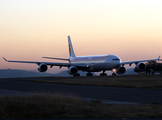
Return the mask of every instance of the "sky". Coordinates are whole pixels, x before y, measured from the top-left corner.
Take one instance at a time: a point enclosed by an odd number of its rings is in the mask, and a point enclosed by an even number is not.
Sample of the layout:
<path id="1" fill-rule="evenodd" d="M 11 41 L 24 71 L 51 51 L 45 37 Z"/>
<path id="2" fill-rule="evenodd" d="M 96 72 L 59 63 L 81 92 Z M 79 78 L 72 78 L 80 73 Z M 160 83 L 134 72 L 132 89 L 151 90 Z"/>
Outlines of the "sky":
<path id="1" fill-rule="evenodd" d="M 122 61 L 140 60 L 147 59 L 155 59 L 162 54 L 162 1 L 160 0 L 0 0 L 0 69 L 16 69 L 35 70 L 38 65 L 28 64 L 8 63 L 3 60 L 2 57 L 12 60 L 39 61 L 62 62 L 64 61 L 60 61 L 43 59 L 44 56 L 67 58 L 69 57 L 67 36 L 70 34 L 76 56 L 93 55 L 97 55 L 114 54 L 119 56 Z M 60 71 L 57 66 L 48 71 L 49 72 Z"/>

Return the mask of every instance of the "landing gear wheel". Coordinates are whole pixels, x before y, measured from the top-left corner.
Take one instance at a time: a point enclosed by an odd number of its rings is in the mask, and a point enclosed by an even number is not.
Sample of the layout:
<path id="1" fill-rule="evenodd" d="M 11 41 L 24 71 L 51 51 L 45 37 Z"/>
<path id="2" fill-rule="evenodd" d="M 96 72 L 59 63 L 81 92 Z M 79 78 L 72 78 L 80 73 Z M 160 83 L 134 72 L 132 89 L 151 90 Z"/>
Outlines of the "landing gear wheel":
<path id="1" fill-rule="evenodd" d="M 93 76 L 93 74 L 91 73 L 87 73 L 86 76 Z"/>
<path id="2" fill-rule="evenodd" d="M 77 75 L 77 77 L 81 75 L 78 73 L 72 76 L 76 77 Z"/>
<path id="3" fill-rule="evenodd" d="M 100 73 L 100 76 L 107 76 L 107 73 L 106 75 L 105 70 L 103 70 L 103 73 Z"/>
<path id="4" fill-rule="evenodd" d="M 107 74 L 105 73 L 100 73 L 100 76 L 107 76 Z"/>
<path id="5" fill-rule="evenodd" d="M 154 70 L 153 69 L 149 69 L 149 75 L 154 75 Z"/>
<path id="6" fill-rule="evenodd" d="M 117 74 L 115 73 L 114 71 L 112 74 L 113 76 Z"/>

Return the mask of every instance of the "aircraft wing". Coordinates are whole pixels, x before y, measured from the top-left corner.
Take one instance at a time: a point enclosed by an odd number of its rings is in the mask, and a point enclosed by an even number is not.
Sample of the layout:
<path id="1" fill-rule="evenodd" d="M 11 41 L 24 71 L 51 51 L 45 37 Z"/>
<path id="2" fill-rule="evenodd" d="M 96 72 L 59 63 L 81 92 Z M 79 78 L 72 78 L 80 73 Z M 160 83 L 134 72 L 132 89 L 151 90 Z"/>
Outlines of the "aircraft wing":
<path id="1" fill-rule="evenodd" d="M 86 68 L 90 66 L 87 64 L 78 64 L 66 63 L 62 63 L 48 62 L 42 62 L 28 61 L 18 61 L 8 60 L 3 57 L 4 60 L 8 62 L 22 63 L 28 63 L 35 64 L 39 65 L 39 64 L 43 63 L 47 65 L 50 65 L 51 67 L 54 66 L 67 67 L 73 66 L 78 67 L 86 67 Z"/>
<path id="2" fill-rule="evenodd" d="M 134 62 L 136 64 L 140 62 L 147 62 L 152 61 L 156 61 L 160 59 L 160 55 L 158 58 L 159 59 L 153 59 L 145 60 L 133 61 L 123 62 L 119 63 L 123 66 L 126 64 L 129 64 L 131 66 Z"/>
<path id="3" fill-rule="evenodd" d="M 44 58 L 51 59 L 64 60 L 69 61 L 69 59 L 59 58 L 47 57 L 41 57 Z"/>

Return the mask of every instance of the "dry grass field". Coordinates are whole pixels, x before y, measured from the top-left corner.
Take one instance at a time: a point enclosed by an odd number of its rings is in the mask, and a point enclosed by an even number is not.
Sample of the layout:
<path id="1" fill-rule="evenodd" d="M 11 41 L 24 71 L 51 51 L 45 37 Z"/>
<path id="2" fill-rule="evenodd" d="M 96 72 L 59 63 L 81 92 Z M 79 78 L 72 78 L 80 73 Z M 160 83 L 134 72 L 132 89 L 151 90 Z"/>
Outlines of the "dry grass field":
<path id="1" fill-rule="evenodd" d="M 37 118 L 35 119 L 42 118 L 73 118 L 125 118 L 145 118 L 143 117 L 150 118 L 161 118 L 162 116 L 162 105 L 122 105 L 108 104 L 102 103 L 99 101 L 93 101 L 89 102 L 83 101 L 77 97 L 72 95 L 53 94 L 42 93 L 42 94 L 33 95 L 19 96 L 20 95 L 13 96 L 6 96 L 0 97 L 0 119 L 12 119 Z"/>
<path id="2" fill-rule="evenodd" d="M 162 118 L 162 104 L 156 104 L 147 105 L 149 104 L 129 105 L 122 105 L 102 103 L 101 101 L 97 100 L 93 100 L 89 102 L 81 100 L 78 96 L 70 95 L 47 93 L 42 93 L 38 94 L 24 95 L 2 96 L 0 98 L 0 119 L 27 119 L 37 118 L 35 119 L 44 118 L 100 118 Z M 140 88 L 155 89 L 162 89 L 162 75 L 146 76 L 148 75 L 124 75 L 122 76 L 109 76 L 101 77 L 97 76 L 91 77 L 51 77 L 43 78 L 44 80 L 31 80 L 31 82 L 37 82 L 63 84 L 86 85 L 96 85 L 105 86 L 128 87 Z"/>
<path id="3" fill-rule="evenodd" d="M 33 82 L 43 82 L 47 83 L 64 84 L 83 85 L 88 85 L 105 86 L 123 87 L 144 88 L 157 89 L 161 89 L 162 87 L 162 75 L 156 75 L 152 76 L 146 75 L 123 75 L 121 76 L 110 76 L 102 77 L 98 76 L 90 77 L 63 77 L 61 78 L 55 77 L 54 76 L 52 80 L 36 80 Z"/>

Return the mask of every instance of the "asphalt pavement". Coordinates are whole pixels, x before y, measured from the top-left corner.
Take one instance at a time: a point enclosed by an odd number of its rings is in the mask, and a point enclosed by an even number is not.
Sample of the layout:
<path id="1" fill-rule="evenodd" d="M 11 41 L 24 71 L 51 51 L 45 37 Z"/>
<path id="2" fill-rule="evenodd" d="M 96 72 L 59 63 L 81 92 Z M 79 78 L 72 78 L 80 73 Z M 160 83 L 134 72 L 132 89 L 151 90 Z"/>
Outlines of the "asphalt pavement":
<path id="1" fill-rule="evenodd" d="M 59 93 L 75 95 L 82 98 L 84 100 L 101 100 L 102 102 L 118 104 L 162 104 L 162 89 L 147 89 L 135 88 L 115 87 L 98 86 L 82 85 L 73 85 L 61 84 L 45 83 L 41 83 L 33 82 L 33 80 L 43 80 L 43 78 L 18 78 L 16 79 L 0 79 L 0 95 L 10 95 L 19 94 L 23 94 L 42 93 L 40 92 L 47 93 Z M 53 78 L 48 78 L 51 79 Z"/>

